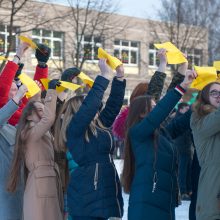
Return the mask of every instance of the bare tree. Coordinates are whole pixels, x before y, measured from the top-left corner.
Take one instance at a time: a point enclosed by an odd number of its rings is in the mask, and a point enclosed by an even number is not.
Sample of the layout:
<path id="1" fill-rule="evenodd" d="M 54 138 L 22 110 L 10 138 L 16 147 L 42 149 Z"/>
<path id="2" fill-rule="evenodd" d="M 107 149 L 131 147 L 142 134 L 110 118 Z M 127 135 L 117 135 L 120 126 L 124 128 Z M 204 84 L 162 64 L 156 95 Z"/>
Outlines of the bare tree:
<path id="1" fill-rule="evenodd" d="M 123 26 L 115 28 L 115 23 L 114 19 L 112 15 L 117 11 L 117 4 L 112 5 L 114 4 L 110 1 L 102 0 L 68 0 L 69 11 L 67 12 L 69 16 L 65 21 L 65 25 L 68 27 L 65 33 L 67 39 L 72 39 L 68 42 L 65 42 L 66 46 L 65 51 L 64 62 L 79 68 L 82 69 L 84 64 L 86 60 L 90 60 L 91 62 L 98 59 L 97 54 L 98 48 L 101 44 L 103 48 L 105 42 L 113 36 L 125 29 L 126 24 Z M 61 71 L 63 66 L 58 66 L 56 61 L 57 68 Z"/>
<path id="2" fill-rule="evenodd" d="M 67 15 L 43 16 L 49 10 L 53 10 L 53 5 L 45 4 L 38 2 L 30 0 L 0 0 L 1 11 L 0 14 L 0 25 L 7 25 L 8 35 L 7 43 L 8 43 L 6 51 L 4 55 L 8 59 L 9 55 L 13 50 L 15 35 L 30 31 L 36 28 L 44 26 L 51 26 L 55 21 L 64 19 Z M 3 61 L 0 66 L 0 73 L 5 65 L 5 61 Z M 14 27 L 19 26 L 19 29 Z"/>
<path id="3" fill-rule="evenodd" d="M 213 41 L 214 34 L 216 26 L 219 22 L 219 18 L 218 14 L 220 7 L 220 1 L 216 0 L 161 0 L 161 1 L 162 8 L 158 10 L 158 16 L 163 22 L 157 22 L 157 26 L 152 20 L 150 23 L 152 30 L 152 37 L 154 41 L 164 41 L 165 39 L 171 41 L 179 48 L 184 51 L 184 50 L 188 49 L 188 51 L 195 49 L 200 49 L 205 51 L 209 48 L 206 48 L 206 43 L 208 39 L 208 33 L 209 35 L 209 47 Z M 211 50 L 208 51 L 211 52 Z"/>

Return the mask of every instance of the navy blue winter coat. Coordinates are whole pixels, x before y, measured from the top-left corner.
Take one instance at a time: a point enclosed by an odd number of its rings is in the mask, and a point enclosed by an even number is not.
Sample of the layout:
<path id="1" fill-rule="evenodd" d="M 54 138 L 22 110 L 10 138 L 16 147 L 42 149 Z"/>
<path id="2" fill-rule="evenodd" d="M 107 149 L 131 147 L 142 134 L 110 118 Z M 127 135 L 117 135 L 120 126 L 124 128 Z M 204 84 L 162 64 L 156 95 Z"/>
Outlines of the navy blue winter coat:
<path id="1" fill-rule="evenodd" d="M 67 130 L 67 146 L 75 162 L 79 165 L 71 175 L 67 193 L 68 193 L 68 202 L 70 214 L 72 216 L 83 216 L 108 218 L 111 217 L 122 217 L 123 213 L 123 202 L 119 178 L 112 159 L 112 156 L 114 148 L 112 135 L 110 129 L 104 129 L 97 128 L 98 136 L 96 137 L 89 132 L 89 142 L 86 141 L 85 137 L 85 133 L 91 121 L 92 121 L 99 109 L 102 101 L 103 95 L 110 81 L 101 76 L 98 76 L 95 81 L 93 86 L 81 106 L 79 110 L 72 119 Z M 120 81 L 114 78 L 112 83 L 111 92 L 104 108 L 100 114 L 99 118 L 105 127 L 110 128 L 121 108 L 123 103 L 126 81 Z"/>
<path id="2" fill-rule="evenodd" d="M 177 203 L 178 188 L 177 183 L 177 177 L 176 173 L 177 169 L 176 165 L 177 161 L 177 153 L 171 139 L 172 130 L 176 126 L 171 126 L 166 129 L 160 129 L 157 144 L 153 139 L 153 135 L 156 130 L 169 114 L 181 97 L 180 93 L 174 89 L 169 91 L 163 99 L 161 99 L 154 109 L 140 122 L 133 126 L 129 131 L 129 135 L 135 160 L 135 172 L 131 187 L 128 212 L 128 220 L 173 220 L 175 215 L 174 210 Z M 157 175 L 157 181 L 155 190 L 153 193 L 153 178 L 156 171 Z M 155 145 L 157 145 L 156 160 L 155 159 Z M 154 171 L 153 165 L 155 161 L 156 166 Z"/>

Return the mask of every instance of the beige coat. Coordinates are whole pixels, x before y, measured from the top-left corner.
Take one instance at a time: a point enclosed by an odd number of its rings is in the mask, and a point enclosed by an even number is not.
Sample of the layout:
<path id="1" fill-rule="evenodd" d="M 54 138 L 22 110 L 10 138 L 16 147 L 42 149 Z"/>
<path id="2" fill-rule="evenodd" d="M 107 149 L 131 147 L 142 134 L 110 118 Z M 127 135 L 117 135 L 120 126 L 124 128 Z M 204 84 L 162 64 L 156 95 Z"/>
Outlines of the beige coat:
<path id="1" fill-rule="evenodd" d="M 59 172 L 57 166 L 54 162 L 54 151 L 53 146 L 52 137 L 49 132 L 50 128 L 54 122 L 55 118 L 56 101 L 57 97 L 55 90 L 48 90 L 45 100 L 44 114 L 40 122 L 33 125 L 29 131 L 29 132 L 26 144 L 25 164 L 29 172 L 26 184 L 24 195 L 24 207 L 23 205 L 24 220 L 63 220 L 62 209 L 62 193 L 60 181 Z"/>

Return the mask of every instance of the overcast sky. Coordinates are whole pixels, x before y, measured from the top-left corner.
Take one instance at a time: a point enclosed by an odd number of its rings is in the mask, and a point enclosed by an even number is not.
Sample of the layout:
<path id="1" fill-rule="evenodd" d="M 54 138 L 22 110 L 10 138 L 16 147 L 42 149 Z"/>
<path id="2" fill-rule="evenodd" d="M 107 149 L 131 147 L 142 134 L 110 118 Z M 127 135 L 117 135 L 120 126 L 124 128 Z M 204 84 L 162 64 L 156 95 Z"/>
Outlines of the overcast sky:
<path id="1" fill-rule="evenodd" d="M 118 13 L 120 14 L 138 17 L 145 18 L 151 18 L 155 19 L 156 17 L 157 12 L 156 12 L 160 5 L 160 0 L 108 0 L 114 2 L 118 2 L 120 7 Z M 53 2 L 57 3 L 66 4 L 67 1 L 65 0 L 53 0 Z"/>
<path id="2" fill-rule="evenodd" d="M 154 18 L 155 20 L 157 13 L 157 9 L 158 9 L 160 4 L 160 0 L 120 0 L 119 3 L 121 5 L 119 13 L 121 14 L 138 17 L 145 18 Z M 115 0 L 113 1 L 117 1 L 117 2 L 119 1 Z"/>

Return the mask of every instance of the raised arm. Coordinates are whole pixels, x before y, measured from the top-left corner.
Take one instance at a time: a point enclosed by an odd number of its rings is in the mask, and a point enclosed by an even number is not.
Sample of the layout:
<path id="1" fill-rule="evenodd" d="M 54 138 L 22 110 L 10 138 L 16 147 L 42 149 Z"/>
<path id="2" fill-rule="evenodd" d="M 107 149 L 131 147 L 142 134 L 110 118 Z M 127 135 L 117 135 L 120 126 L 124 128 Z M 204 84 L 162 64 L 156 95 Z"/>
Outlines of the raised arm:
<path id="1" fill-rule="evenodd" d="M 13 61 L 8 61 L 8 62 L 4 68 L 0 76 L 0 107 L 2 107 L 8 102 L 9 98 L 9 94 L 12 84 L 13 80 L 18 69 L 18 64 L 25 51 L 28 47 L 28 44 L 24 43 L 23 43 L 19 45 L 17 49 L 16 54 L 14 57 Z"/>
<path id="2" fill-rule="evenodd" d="M 84 134 L 89 125 L 94 118 L 99 109 L 101 105 L 101 103 L 104 93 L 107 88 L 109 83 L 108 76 L 108 72 L 109 70 L 105 60 L 99 60 L 99 65 L 101 72 L 102 75 L 97 76 L 93 85 L 93 86 L 86 97 L 82 103 L 82 104 L 77 112 L 72 119 L 67 130 L 67 136 L 70 137 L 74 136 L 78 136 Z M 71 138 L 67 141 L 71 142 Z"/>
<path id="3" fill-rule="evenodd" d="M 101 112 L 99 117 L 102 123 L 105 127 L 111 127 L 117 115 L 118 115 L 123 104 L 123 101 L 125 92 L 126 82 L 124 79 L 124 69 L 122 65 L 116 68 L 117 73 L 116 77 L 114 77 L 111 88 L 110 94 L 105 106 L 105 107 Z"/>
<path id="4" fill-rule="evenodd" d="M 50 57 L 51 51 L 51 49 L 47 46 L 43 44 L 38 44 L 38 48 L 36 50 L 35 56 L 38 62 L 38 66 L 37 64 L 34 77 L 34 80 L 36 80 L 40 82 L 41 83 L 40 79 L 44 78 L 48 78 L 48 68 L 47 63 Z"/>
<path id="5" fill-rule="evenodd" d="M 181 63 L 183 64 L 179 65 L 177 72 L 175 72 L 173 76 L 170 84 L 167 90 L 168 92 L 171 89 L 175 88 L 175 86 L 176 86 L 183 82 L 184 78 L 185 75 L 188 68 L 188 62 L 184 62 L 186 63 Z M 184 53 L 183 55 L 186 57 L 186 56 Z"/>
<path id="6" fill-rule="evenodd" d="M 157 70 L 151 78 L 150 83 L 149 81 L 148 89 L 146 93 L 146 94 L 151 96 L 154 97 L 156 102 L 159 100 L 164 86 L 166 76 L 165 72 L 167 64 L 166 51 L 165 49 L 160 49 L 157 54 L 157 56 L 159 59 L 160 63 Z"/>
<path id="7" fill-rule="evenodd" d="M 178 86 L 174 89 L 170 91 L 160 100 L 156 106 L 141 122 L 134 126 L 132 130 L 135 130 L 137 135 L 140 139 L 144 139 L 147 135 L 152 135 L 156 128 L 159 128 L 160 125 L 165 119 L 166 118 L 182 96 L 184 92 L 184 90 L 188 88 L 192 81 L 196 76 L 196 73 L 193 71 L 189 71 L 186 75 L 183 82 Z"/>
<path id="8" fill-rule="evenodd" d="M 59 81 L 55 79 L 49 82 L 49 88 L 47 92 L 47 94 L 44 101 L 44 106 L 43 115 L 41 119 L 37 124 L 32 127 L 30 136 L 32 140 L 37 140 L 43 136 L 48 131 L 49 131 L 55 120 L 56 114 L 56 105 L 57 97 L 56 86 L 59 85 Z"/>

